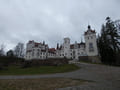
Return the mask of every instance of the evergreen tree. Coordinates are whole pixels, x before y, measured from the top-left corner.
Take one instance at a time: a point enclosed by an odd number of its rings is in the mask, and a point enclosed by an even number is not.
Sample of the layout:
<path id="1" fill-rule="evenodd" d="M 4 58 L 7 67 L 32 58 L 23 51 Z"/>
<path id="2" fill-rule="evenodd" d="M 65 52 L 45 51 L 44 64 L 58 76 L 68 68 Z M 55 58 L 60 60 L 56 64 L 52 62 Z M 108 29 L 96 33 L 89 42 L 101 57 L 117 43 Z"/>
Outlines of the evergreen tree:
<path id="1" fill-rule="evenodd" d="M 0 46 L 0 56 L 5 56 L 5 51 L 4 48 L 5 50 L 5 45 L 3 44 L 1 45 Z"/>
<path id="2" fill-rule="evenodd" d="M 107 64 L 112 64 L 116 62 L 116 56 L 118 52 L 120 49 L 119 45 L 120 45 L 119 39 L 120 35 L 119 37 L 116 27 L 115 28 L 114 24 L 110 18 L 111 17 L 107 17 L 106 20 L 107 21 L 105 25 L 102 25 L 101 34 L 102 35 L 98 36 L 98 40 L 97 40 L 99 52 L 101 57 L 101 61 Z"/>
<path id="3" fill-rule="evenodd" d="M 119 44 L 120 46 L 119 37 L 120 37 L 117 31 L 117 29 L 114 24 L 114 22 L 109 18 L 111 17 L 107 17 L 106 20 L 107 20 L 106 25 L 106 30 L 108 42 L 111 49 L 116 53 L 120 50 Z"/>

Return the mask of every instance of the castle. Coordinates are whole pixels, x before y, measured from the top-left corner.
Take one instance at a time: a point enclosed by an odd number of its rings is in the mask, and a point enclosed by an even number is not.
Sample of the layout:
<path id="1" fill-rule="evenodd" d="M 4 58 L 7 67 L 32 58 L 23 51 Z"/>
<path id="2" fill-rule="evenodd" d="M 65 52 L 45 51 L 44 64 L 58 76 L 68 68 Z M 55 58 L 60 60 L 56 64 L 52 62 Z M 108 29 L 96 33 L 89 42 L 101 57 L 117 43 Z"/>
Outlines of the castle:
<path id="1" fill-rule="evenodd" d="M 44 43 L 46 42 L 40 43 L 38 43 L 34 41 L 33 40 L 28 42 L 26 48 L 26 54 L 25 58 L 26 60 L 30 60 L 34 59 L 37 60 L 41 59 L 39 60 L 44 60 L 48 58 L 63 58 L 65 57 L 69 59 L 78 60 L 80 56 L 97 56 L 98 54 L 98 52 L 96 40 L 96 34 L 95 30 L 92 30 L 90 26 L 91 25 L 88 25 L 88 29 L 84 34 L 84 36 L 85 42 L 82 42 L 82 41 L 79 43 L 75 42 L 74 44 L 70 44 L 70 39 L 68 37 L 64 38 L 64 40 L 63 44 L 59 46 L 59 45 L 58 43 L 56 48 L 48 48 L 50 47 L 46 44 Z"/>

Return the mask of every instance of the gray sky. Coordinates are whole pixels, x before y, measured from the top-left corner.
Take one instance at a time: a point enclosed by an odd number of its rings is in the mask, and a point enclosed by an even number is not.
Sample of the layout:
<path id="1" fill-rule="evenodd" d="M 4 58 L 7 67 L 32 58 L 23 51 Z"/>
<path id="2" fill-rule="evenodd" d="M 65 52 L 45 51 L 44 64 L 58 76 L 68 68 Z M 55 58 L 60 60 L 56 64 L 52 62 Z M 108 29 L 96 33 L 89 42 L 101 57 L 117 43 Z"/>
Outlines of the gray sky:
<path id="1" fill-rule="evenodd" d="M 74 43 L 75 41 L 80 42 L 83 35 L 84 31 L 86 31 L 88 24 L 99 33 L 101 28 L 101 26 L 105 21 L 106 16 L 110 16 L 113 20 L 120 19 L 120 0 L 0 0 L 0 44 L 5 44 L 7 50 L 13 48 L 19 42 L 27 43 L 28 40 L 33 40 L 41 42 L 43 42 L 43 40 L 47 43 L 48 43 L 50 47 L 55 47 L 57 42 L 62 43 L 64 37 L 70 37 L 71 39 L 71 43 Z"/>

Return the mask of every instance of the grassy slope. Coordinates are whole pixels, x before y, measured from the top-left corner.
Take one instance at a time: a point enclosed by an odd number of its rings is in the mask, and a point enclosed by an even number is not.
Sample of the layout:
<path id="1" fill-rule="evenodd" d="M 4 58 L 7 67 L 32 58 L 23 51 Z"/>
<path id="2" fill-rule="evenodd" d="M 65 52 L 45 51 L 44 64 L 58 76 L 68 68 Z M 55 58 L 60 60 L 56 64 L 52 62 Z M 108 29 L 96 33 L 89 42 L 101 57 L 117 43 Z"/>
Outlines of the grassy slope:
<path id="1" fill-rule="evenodd" d="M 10 66 L 9 65 L 8 70 L 0 70 L 0 75 L 31 75 L 40 74 L 44 74 L 59 73 L 68 72 L 73 71 L 78 69 L 80 68 L 73 64 L 65 64 L 67 65 L 57 66 L 46 66 L 32 67 L 22 69 L 22 68 L 15 66 Z"/>

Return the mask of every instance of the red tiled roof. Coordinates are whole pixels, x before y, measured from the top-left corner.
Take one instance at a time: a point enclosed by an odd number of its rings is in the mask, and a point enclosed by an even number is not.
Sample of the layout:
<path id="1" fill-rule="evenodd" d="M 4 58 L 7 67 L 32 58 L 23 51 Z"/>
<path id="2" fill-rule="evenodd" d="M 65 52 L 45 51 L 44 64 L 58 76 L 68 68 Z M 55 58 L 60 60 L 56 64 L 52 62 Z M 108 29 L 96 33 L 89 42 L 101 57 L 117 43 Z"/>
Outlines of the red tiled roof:
<path id="1" fill-rule="evenodd" d="M 81 45 L 84 45 L 85 47 L 85 43 L 81 42 L 82 43 L 77 43 L 78 47 L 79 49 Z M 70 47 L 70 49 L 74 49 L 74 44 L 71 44 Z"/>
<path id="2" fill-rule="evenodd" d="M 28 50 L 25 52 L 31 52 L 33 50 Z"/>
<path id="3" fill-rule="evenodd" d="M 37 47 L 42 43 L 38 43 L 36 42 L 34 43 L 35 47 Z"/>
<path id="4" fill-rule="evenodd" d="M 53 53 L 55 53 L 56 49 L 54 48 L 50 48 L 49 47 L 48 52 Z"/>
<path id="5" fill-rule="evenodd" d="M 46 50 L 41 50 L 41 52 L 46 52 Z"/>
<path id="6" fill-rule="evenodd" d="M 87 35 L 89 33 L 87 32 L 96 33 L 95 30 L 88 30 L 83 34 Z"/>
<path id="7" fill-rule="evenodd" d="M 53 52 L 57 50 L 54 48 L 49 48 L 48 51 L 49 51 Z"/>
<path id="8" fill-rule="evenodd" d="M 35 41 L 31 40 L 27 43 L 31 43 Z"/>
<path id="9" fill-rule="evenodd" d="M 74 49 L 74 44 L 71 44 L 70 47 L 70 49 Z"/>

